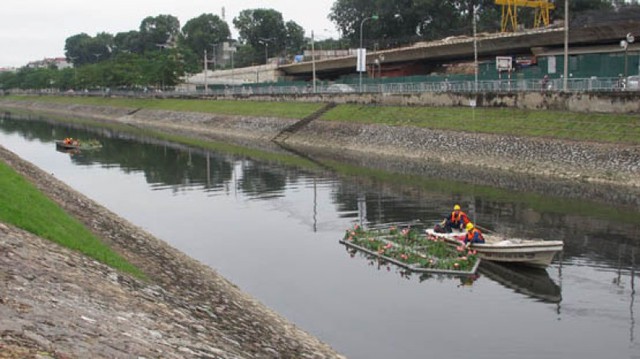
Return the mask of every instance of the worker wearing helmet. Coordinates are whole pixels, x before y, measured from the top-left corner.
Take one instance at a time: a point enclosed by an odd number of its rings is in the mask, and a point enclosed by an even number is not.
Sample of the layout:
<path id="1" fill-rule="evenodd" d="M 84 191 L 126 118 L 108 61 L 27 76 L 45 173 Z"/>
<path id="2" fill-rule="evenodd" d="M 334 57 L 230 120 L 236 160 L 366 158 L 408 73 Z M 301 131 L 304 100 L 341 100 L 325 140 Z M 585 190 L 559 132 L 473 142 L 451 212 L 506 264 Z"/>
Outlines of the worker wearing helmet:
<path id="1" fill-rule="evenodd" d="M 474 226 L 473 223 L 470 222 L 466 224 L 466 227 L 467 233 L 464 240 L 465 245 L 466 244 L 473 243 L 484 243 L 485 241 L 481 232 L 481 231 Z"/>
<path id="2" fill-rule="evenodd" d="M 465 225 L 470 222 L 467 215 L 461 209 L 460 204 L 455 204 L 453 210 L 450 215 L 444 219 L 443 224 L 444 229 L 446 233 L 451 233 L 453 228 L 463 230 Z"/>

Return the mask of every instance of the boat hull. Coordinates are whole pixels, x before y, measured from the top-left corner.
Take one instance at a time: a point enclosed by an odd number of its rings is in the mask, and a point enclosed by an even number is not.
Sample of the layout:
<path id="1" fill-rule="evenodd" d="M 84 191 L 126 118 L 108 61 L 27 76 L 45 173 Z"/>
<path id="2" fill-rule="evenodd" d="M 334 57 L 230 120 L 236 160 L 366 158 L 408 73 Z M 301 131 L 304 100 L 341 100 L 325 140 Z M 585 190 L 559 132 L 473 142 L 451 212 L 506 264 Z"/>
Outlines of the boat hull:
<path id="1" fill-rule="evenodd" d="M 80 146 L 76 143 L 77 144 L 68 144 L 61 140 L 56 140 L 55 143 L 57 148 L 59 148 L 67 150 L 79 149 Z"/>
<path id="2" fill-rule="evenodd" d="M 535 267 L 545 268 L 550 265 L 556 254 L 563 250 L 563 241 L 525 240 L 504 240 L 489 236 L 485 236 L 486 244 L 475 243 L 471 244 L 471 248 L 477 251 L 477 255 L 482 259 L 495 262 L 525 265 Z M 458 246 L 463 243 L 459 238 L 463 233 L 437 233 L 432 230 L 426 230 L 427 235 L 435 236 L 444 240 L 449 244 Z"/>

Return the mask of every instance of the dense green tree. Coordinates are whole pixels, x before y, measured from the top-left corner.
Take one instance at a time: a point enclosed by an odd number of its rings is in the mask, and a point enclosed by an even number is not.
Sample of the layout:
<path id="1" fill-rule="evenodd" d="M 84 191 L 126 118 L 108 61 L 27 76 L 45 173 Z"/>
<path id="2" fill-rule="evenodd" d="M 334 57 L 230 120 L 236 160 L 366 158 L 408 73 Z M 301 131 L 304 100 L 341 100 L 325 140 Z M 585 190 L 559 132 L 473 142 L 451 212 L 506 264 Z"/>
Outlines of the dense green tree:
<path id="1" fill-rule="evenodd" d="M 130 31 L 117 33 L 114 39 L 115 49 L 116 53 L 136 53 L 140 54 L 143 53 L 144 49 L 142 37 L 139 31 L 132 30 Z"/>
<path id="2" fill-rule="evenodd" d="M 114 48 L 114 39 L 113 35 L 104 32 L 97 34 L 94 38 L 84 33 L 74 35 L 66 39 L 65 44 L 65 55 L 68 60 L 76 66 L 80 66 L 86 64 L 95 63 L 109 59 L 112 56 Z"/>
<path id="3" fill-rule="evenodd" d="M 19 88 L 19 83 L 18 83 L 16 74 L 12 72 L 7 71 L 5 72 L 0 72 L 0 91 L 8 89 L 17 88 Z"/>
<path id="4" fill-rule="evenodd" d="M 268 54 L 279 54 L 285 49 L 287 41 L 287 30 L 281 13 L 272 9 L 254 9 L 250 10 L 245 10 L 241 11 L 238 17 L 234 18 L 233 23 L 239 33 L 241 43 L 247 44 L 256 49 L 263 49 Z M 264 63 L 264 54 L 261 62 L 259 57 L 252 59 L 256 63 Z"/>
<path id="5" fill-rule="evenodd" d="M 91 62 L 90 53 L 88 45 L 92 40 L 91 36 L 85 33 L 80 33 L 67 38 L 65 42 L 65 55 L 68 60 L 76 66 L 78 66 L 89 63 Z"/>
<path id="6" fill-rule="evenodd" d="M 190 20 L 184 25 L 180 39 L 180 44 L 191 51 L 193 54 L 202 56 L 206 49 L 210 57 L 214 55 L 212 53 L 214 45 L 218 45 L 230 39 L 230 31 L 226 22 L 216 15 L 210 14 L 203 14 L 198 17 Z"/>
<path id="7" fill-rule="evenodd" d="M 19 88 L 26 89 L 43 89 L 58 88 L 61 83 L 60 78 L 61 73 L 55 68 L 37 68 L 35 69 L 26 67 L 21 69 L 16 73 L 19 81 Z"/>
<path id="8" fill-rule="evenodd" d="M 139 30 L 144 51 L 152 51 L 161 48 L 174 46 L 178 39 L 180 32 L 180 22 L 175 16 L 169 15 L 159 15 L 154 17 L 149 16 L 142 20 Z"/>
<path id="9" fill-rule="evenodd" d="M 260 61 L 264 62 L 264 53 L 255 48 L 248 44 L 238 44 L 234 59 L 234 67 L 243 67 L 256 65 Z"/>
<path id="10" fill-rule="evenodd" d="M 480 30 L 488 28 L 483 24 L 492 19 L 483 15 L 487 13 L 493 16 L 500 13 L 499 8 L 490 0 L 398 0 L 393 2 L 380 0 L 336 0 L 328 17 L 337 25 L 344 37 L 348 38 L 353 46 L 359 46 L 360 30 L 362 24 L 363 41 L 367 47 L 374 47 L 374 42 L 384 47 L 394 46 L 400 43 L 415 41 L 421 39 L 431 40 L 471 32 L 473 11 L 476 6 L 479 20 L 478 26 Z M 501 19 L 497 18 L 494 25 L 499 25 Z M 373 16 L 377 15 L 377 19 L 364 20 Z"/>
<path id="11" fill-rule="evenodd" d="M 304 36 L 305 32 L 303 28 L 294 21 L 289 21 L 285 23 L 286 33 L 286 41 L 285 45 L 286 53 L 283 55 L 286 56 L 292 54 L 296 54 L 300 53 L 302 49 L 306 46 L 305 38 Z"/>

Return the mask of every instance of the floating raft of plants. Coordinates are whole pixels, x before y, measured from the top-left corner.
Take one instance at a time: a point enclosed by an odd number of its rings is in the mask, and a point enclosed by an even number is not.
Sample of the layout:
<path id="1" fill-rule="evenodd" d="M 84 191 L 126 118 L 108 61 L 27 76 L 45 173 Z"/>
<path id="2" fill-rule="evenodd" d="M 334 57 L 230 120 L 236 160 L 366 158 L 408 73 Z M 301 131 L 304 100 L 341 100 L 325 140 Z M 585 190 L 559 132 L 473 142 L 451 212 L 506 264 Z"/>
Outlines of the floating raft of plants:
<path id="1" fill-rule="evenodd" d="M 354 228 L 347 230 L 345 236 L 340 242 L 349 248 L 363 252 L 406 269 L 413 272 L 464 275 L 472 275 L 476 273 L 480 260 L 475 251 L 470 250 L 463 245 L 454 247 L 439 238 L 429 238 L 415 228 L 398 229 L 395 225 L 385 229 L 373 229 L 367 230 L 357 225 Z"/>

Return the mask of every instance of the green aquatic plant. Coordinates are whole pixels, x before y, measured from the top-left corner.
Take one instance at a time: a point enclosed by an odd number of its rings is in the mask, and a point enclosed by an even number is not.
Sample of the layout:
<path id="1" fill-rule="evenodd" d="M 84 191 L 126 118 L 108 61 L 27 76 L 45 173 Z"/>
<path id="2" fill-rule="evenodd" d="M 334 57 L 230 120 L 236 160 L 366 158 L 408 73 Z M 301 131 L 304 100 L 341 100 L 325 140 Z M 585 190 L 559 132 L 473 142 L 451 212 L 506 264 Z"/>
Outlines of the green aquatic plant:
<path id="1" fill-rule="evenodd" d="M 422 234 L 415 228 L 406 228 L 402 229 L 392 226 L 387 229 L 377 229 L 367 230 L 357 225 L 351 229 L 347 230 L 343 239 L 344 243 L 356 249 L 361 248 L 370 253 L 374 253 L 384 259 L 388 259 L 415 268 L 466 272 L 473 270 L 478 260 L 476 252 L 462 245 L 455 247 L 450 245 L 438 238 L 430 238 Z"/>

